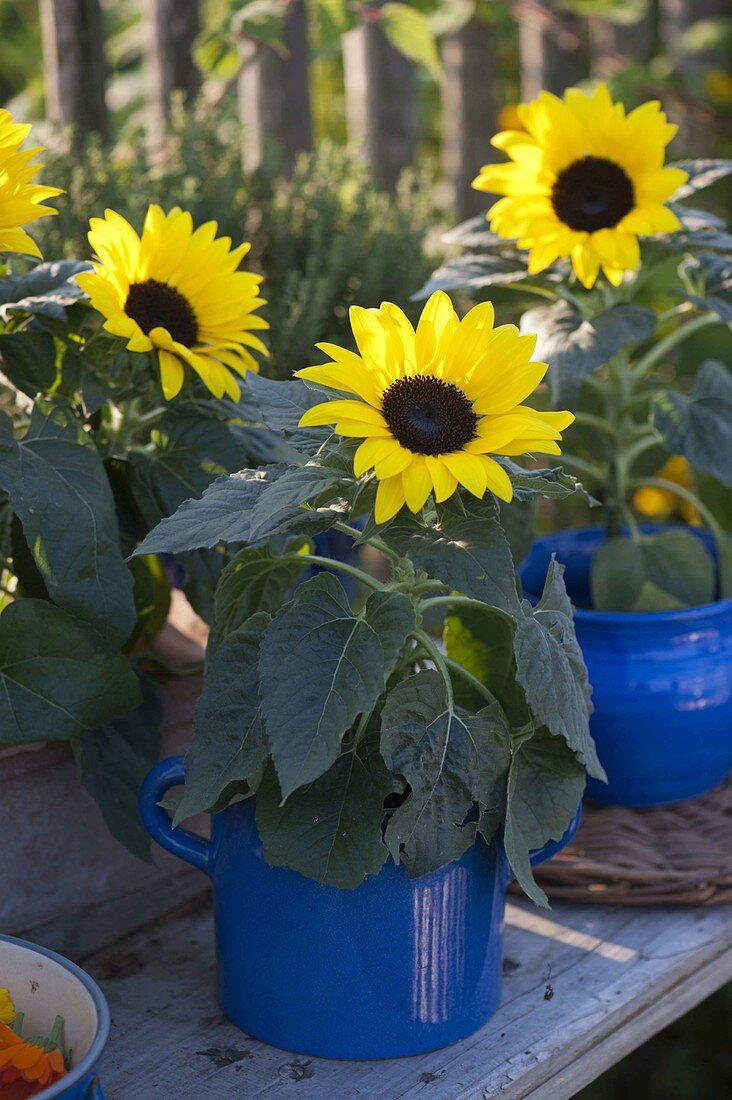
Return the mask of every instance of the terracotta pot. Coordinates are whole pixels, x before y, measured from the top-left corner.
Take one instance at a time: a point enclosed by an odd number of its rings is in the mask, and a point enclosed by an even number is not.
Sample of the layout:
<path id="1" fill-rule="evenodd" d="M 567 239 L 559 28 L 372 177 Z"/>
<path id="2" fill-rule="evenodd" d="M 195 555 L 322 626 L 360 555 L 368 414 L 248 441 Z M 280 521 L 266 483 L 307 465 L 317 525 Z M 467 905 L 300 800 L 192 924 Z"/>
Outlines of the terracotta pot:
<path id="1" fill-rule="evenodd" d="M 0 751 L 0 834 L 4 839 L 0 861 L 0 876 L 5 887 L 0 892 L 0 932 L 16 933 L 79 906 L 80 899 L 89 904 L 122 894 L 181 868 L 180 862 L 158 849 L 155 854 L 156 865 L 145 864 L 127 852 L 108 832 L 97 804 L 79 783 L 71 751 L 67 743 L 48 743 Z M 160 758 L 186 751 L 192 738 L 193 707 L 202 687 L 202 674 L 168 681 L 168 704 Z"/>

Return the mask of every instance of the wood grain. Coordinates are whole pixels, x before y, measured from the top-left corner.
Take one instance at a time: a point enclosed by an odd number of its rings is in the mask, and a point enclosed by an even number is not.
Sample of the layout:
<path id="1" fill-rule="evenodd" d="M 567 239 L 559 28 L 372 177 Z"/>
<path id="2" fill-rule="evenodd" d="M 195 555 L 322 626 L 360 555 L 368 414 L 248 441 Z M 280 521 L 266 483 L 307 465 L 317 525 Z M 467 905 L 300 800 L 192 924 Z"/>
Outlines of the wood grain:
<path id="1" fill-rule="evenodd" d="M 313 1059 L 270 1048 L 242 1034 L 222 1017 L 214 997 L 213 928 L 207 897 L 90 955 L 85 964 L 106 991 L 113 1017 L 112 1040 L 102 1069 L 106 1100 L 186 1100 L 271 1097 L 304 1100 L 377 1100 L 565 1100 L 661 1028 L 683 1014 L 732 976 L 732 907 L 628 909 L 558 905 L 548 914 L 521 902 L 507 907 L 503 1002 L 496 1016 L 484 1029 L 455 1046 L 427 1055 L 393 1061 L 354 1063 Z M 129 897 L 125 903 L 126 918 L 106 913 L 117 929 L 135 908 Z"/>

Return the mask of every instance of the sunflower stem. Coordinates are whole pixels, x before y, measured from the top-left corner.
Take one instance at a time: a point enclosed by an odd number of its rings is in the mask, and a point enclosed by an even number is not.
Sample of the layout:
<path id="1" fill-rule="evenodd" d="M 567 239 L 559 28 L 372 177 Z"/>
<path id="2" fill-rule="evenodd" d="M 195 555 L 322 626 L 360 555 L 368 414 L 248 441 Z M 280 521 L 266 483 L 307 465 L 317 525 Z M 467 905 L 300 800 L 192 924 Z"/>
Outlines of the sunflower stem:
<path id="1" fill-rule="evenodd" d="M 337 570 L 352 577 L 361 583 L 377 591 L 383 590 L 384 585 L 360 569 L 345 562 L 313 554 L 293 554 L 283 556 L 282 560 L 289 560 L 293 562 L 305 562 L 319 566 L 329 571 Z"/>
<path id="2" fill-rule="evenodd" d="M 445 656 L 444 660 L 449 670 L 457 675 L 462 679 L 487 701 L 491 704 L 495 703 L 495 698 L 486 686 L 471 673 L 458 663 Z"/>
<path id="3" fill-rule="evenodd" d="M 648 352 L 637 361 L 631 369 L 633 381 L 636 383 L 647 375 L 655 365 L 680 343 L 710 324 L 719 323 L 716 314 L 706 313 L 693 319 L 669 333 L 655 344 Z"/>
<path id="4" fill-rule="evenodd" d="M 385 555 L 392 563 L 396 565 L 400 559 L 398 554 L 392 550 L 378 537 L 370 537 L 364 538 L 362 532 L 358 529 L 342 521 L 335 522 L 335 529 L 351 537 L 356 541 L 360 541 L 364 544 L 368 545 Z"/>
<path id="5" fill-rule="evenodd" d="M 417 629 L 410 634 L 423 648 L 435 665 L 437 669 L 442 675 L 445 685 L 448 703 L 451 710 L 454 708 L 454 699 L 452 683 L 448 666 L 445 658 L 429 635 L 421 629 Z"/>

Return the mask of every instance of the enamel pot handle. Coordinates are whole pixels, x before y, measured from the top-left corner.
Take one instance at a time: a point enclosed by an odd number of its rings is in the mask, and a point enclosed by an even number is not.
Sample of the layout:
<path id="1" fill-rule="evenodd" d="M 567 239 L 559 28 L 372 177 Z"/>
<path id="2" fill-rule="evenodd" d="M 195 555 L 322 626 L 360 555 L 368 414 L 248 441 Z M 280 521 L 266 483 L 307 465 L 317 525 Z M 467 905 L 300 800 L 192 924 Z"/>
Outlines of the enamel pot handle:
<path id="1" fill-rule="evenodd" d="M 185 829 L 173 828 L 171 819 L 166 811 L 159 803 L 171 787 L 182 785 L 186 781 L 183 756 L 172 756 L 162 761 L 151 769 L 143 783 L 139 799 L 140 814 L 144 825 L 152 838 L 162 847 L 205 873 L 210 875 L 211 865 L 211 850 L 209 841 Z"/>
<path id="2" fill-rule="evenodd" d="M 98 1078 L 95 1077 L 86 1093 L 85 1100 L 104 1100 L 104 1098 Z"/>

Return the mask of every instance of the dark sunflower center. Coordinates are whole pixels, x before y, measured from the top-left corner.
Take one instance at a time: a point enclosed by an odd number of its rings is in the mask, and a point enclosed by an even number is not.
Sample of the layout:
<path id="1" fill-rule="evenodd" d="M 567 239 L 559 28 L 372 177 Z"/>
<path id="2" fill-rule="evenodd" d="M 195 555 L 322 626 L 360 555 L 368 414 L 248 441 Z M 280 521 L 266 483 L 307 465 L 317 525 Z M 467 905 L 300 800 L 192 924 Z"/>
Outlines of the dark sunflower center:
<path id="1" fill-rule="evenodd" d="M 147 335 L 153 328 L 160 327 L 165 328 L 174 340 L 187 347 L 192 347 L 198 340 L 198 325 L 194 311 L 188 301 L 179 291 L 167 284 L 156 280 L 147 280 L 143 282 L 131 283 L 125 306 L 125 313 L 138 323 L 143 332 Z"/>
<path id="2" fill-rule="evenodd" d="M 616 226 L 621 219 L 633 209 L 635 200 L 633 184 L 623 169 L 615 163 L 604 158 L 587 156 L 570 165 L 559 174 L 552 190 L 551 199 L 554 210 L 558 218 L 573 230 L 591 232 Z"/>
<path id="3" fill-rule="evenodd" d="M 396 380 L 383 394 L 382 413 L 395 439 L 411 452 L 432 455 L 457 451 L 475 437 L 475 429 L 479 418 L 474 412 L 470 401 L 458 386 L 434 377 L 417 375 Z"/>

